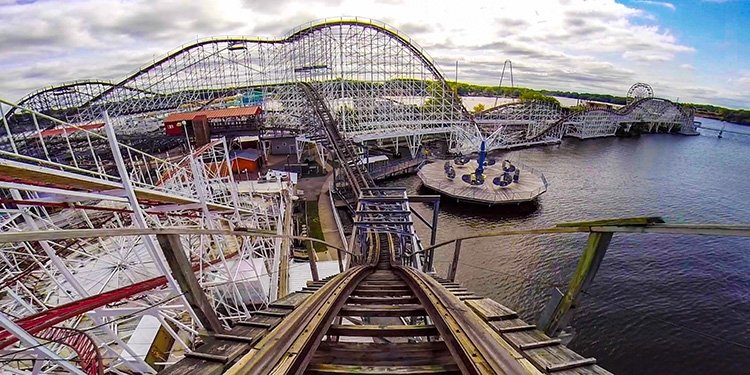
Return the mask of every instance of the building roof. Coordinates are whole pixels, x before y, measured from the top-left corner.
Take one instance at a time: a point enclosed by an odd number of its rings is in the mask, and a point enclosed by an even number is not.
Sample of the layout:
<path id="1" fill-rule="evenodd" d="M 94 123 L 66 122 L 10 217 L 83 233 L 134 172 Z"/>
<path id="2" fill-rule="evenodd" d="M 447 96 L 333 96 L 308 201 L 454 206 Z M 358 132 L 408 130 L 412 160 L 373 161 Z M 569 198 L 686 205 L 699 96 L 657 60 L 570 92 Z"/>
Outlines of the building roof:
<path id="1" fill-rule="evenodd" d="M 261 113 L 261 107 L 257 106 L 248 106 L 246 107 L 239 107 L 219 109 L 215 109 L 191 112 L 173 113 L 167 116 L 164 120 L 165 123 L 170 122 L 175 122 L 192 120 L 197 116 L 205 115 L 208 119 L 227 118 L 249 116 L 254 116 Z"/>
<path id="2" fill-rule="evenodd" d="M 260 151 L 252 149 L 246 149 L 244 150 L 236 150 L 230 151 L 229 156 L 230 160 L 238 159 L 242 159 L 255 161 L 261 158 L 261 154 L 260 156 Z"/>
<path id="3" fill-rule="evenodd" d="M 44 130 L 40 132 L 41 137 L 58 136 L 56 135 L 71 134 L 77 132 L 81 130 L 93 130 L 98 129 L 103 127 L 105 125 L 102 123 L 93 123 L 95 124 L 90 124 L 75 126 L 59 128 L 53 128 Z"/>
<path id="4" fill-rule="evenodd" d="M 369 158 L 361 157 L 360 159 L 357 163 L 357 165 L 370 164 L 377 162 L 389 160 L 388 156 L 384 155 L 376 155 L 372 156 L 367 157 Z"/>
<path id="5" fill-rule="evenodd" d="M 240 136 L 234 138 L 234 141 L 241 142 L 248 142 L 259 141 L 261 137 L 257 136 Z"/>

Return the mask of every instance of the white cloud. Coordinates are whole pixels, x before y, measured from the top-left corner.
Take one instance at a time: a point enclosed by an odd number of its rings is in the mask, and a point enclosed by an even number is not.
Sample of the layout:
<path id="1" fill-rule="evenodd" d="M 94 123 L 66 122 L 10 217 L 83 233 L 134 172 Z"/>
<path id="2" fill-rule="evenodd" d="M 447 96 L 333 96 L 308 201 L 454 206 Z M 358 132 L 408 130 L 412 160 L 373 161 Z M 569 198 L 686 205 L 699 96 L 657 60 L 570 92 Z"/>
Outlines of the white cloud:
<path id="1" fill-rule="evenodd" d="M 682 58 L 696 50 L 659 25 L 650 13 L 611 0 L 469 1 L 458 4 L 454 0 L 414 1 L 382 0 L 374 2 L 355 0 L 277 0 L 273 2 L 258 0 L 221 0 L 203 2 L 128 0 L 107 3 L 96 0 L 79 0 L 52 4 L 45 0 L 26 5 L 3 5 L 0 9 L 0 45 L 4 46 L 0 59 L 0 96 L 17 98 L 41 86 L 79 79 L 119 79 L 156 57 L 198 37 L 221 35 L 249 35 L 279 37 L 305 21 L 340 15 L 359 15 L 381 20 L 411 36 L 437 61 L 444 72 L 452 72 L 455 60 L 461 60 L 459 79 L 480 83 L 496 83 L 504 60 L 511 59 L 514 65 L 515 83 L 520 86 L 606 93 L 623 95 L 634 81 L 660 82 L 656 92 L 693 100 L 679 91 L 685 80 Z M 732 92 L 711 80 L 713 92 Z"/>
<path id="2" fill-rule="evenodd" d="M 622 54 L 623 58 L 627 60 L 643 62 L 663 62 L 670 61 L 674 55 L 660 51 L 653 51 L 639 52 L 627 51 Z"/>
<path id="3" fill-rule="evenodd" d="M 666 8 L 671 10 L 675 12 L 676 8 L 674 4 L 669 2 L 656 1 L 646 0 L 635 0 L 636 3 L 640 3 L 650 5 L 658 6 Z"/>
<path id="4" fill-rule="evenodd" d="M 693 65 L 689 64 L 682 64 L 681 63 L 680 68 L 688 70 L 694 70 L 696 69 Z"/>

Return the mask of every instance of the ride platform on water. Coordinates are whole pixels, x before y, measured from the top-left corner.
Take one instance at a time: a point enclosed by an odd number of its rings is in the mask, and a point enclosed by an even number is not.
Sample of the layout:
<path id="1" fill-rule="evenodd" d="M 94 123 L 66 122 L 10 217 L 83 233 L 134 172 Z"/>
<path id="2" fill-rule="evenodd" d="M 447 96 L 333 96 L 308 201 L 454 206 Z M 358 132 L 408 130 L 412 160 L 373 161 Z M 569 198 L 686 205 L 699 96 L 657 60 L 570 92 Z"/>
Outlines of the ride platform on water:
<path id="1" fill-rule="evenodd" d="M 487 158 L 484 141 L 478 156 L 475 160 L 468 156 L 458 156 L 453 159 L 424 165 L 418 172 L 424 186 L 441 194 L 452 197 L 458 200 L 491 205 L 530 202 L 547 191 L 548 183 L 543 174 L 527 166 L 515 161 L 505 160 L 501 162 L 492 158 Z"/>

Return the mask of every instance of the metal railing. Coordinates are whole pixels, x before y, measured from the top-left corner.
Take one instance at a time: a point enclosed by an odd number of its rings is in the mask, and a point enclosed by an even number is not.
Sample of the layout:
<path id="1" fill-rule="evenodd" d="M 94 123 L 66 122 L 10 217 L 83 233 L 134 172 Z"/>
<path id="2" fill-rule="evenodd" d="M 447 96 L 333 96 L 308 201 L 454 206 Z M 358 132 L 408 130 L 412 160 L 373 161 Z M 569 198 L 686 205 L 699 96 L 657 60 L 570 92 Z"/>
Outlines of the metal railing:
<path id="1" fill-rule="evenodd" d="M 26 175 L 25 171 L 37 171 L 44 176 L 59 176 L 67 179 L 67 185 L 74 181 L 87 184 L 87 190 L 110 190 L 118 188 L 123 181 L 115 160 L 114 152 L 119 152 L 122 156 L 128 178 L 135 188 L 159 192 L 194 200 L 201 200 L 201 195 L 194 182 L 198 174 L 212 194 L 203 194 L 203 199 L 210 203 L 229 204 L 233 188 L 231 175 L 223 176 L 221 171 L 229 166 L 227 144 L 222 140 L 215 141 L 197 150 L 178 162 L 152 155 L 117 141 L 113 129 L 106 130 L 113 125 L 105 112 L 103 123 L 87 124 L 77 124 L 69 123 L 18 105 L 0 98 L 0 119 L 4 136 L 0 137 L 0 162 L 20 175 L 22 180 Z M 25 117 L 26 123 L 19 125 L 6 120 L 2 104 L 17 109 L 15 116 Z M 55 186 L 55 181 L 35 181 Z"/>

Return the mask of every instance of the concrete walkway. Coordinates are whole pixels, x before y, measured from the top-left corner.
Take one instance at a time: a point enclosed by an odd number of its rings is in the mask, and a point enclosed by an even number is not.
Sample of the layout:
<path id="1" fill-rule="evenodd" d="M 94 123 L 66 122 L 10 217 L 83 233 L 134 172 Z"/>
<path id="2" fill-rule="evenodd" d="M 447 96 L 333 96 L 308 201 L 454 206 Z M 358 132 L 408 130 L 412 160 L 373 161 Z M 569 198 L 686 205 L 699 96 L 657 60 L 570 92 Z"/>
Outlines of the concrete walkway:
<path id="1" fill-rule="evenodd" d="M 337 228 L 334 216 L 334 208 L 331 204 L 328 191 L 330 185 L 333 180 L 333 173 L 326 176 L 307 178 L 301 178 L 296 186 L 297 190 L 303 190 L 303 194 L 301 198 L 306 201 L 318 200 L 318 212 L 321 228 L 325 241 L 341 248 L 346 248 L 346 244 L 343 244 Z M 327 252 L 323 252 L 317 253 L 318 259 L 322 261 L 338 259 L 337 254 L 337 250 L 329 247 Z"/>
<path id="2" fill-rule="evenodd" d="M 343 245 L 334 216 L 335 209 L 331 204 L 329 196 L 329 190 L 330 184 L 333 180 L 333 176 L 331 173 L 321 188 L 318 198 L 318 206 L 321 228 L 326 242 L 333 244 L 342 248 L 346 248 L 346 244 Z M 328 260 L 334 260 L 338 259 L 337 254 L 337 250 L 329 247 L 328 250 Z M 324 254 L 319 254 L 322 260 Z"/>

